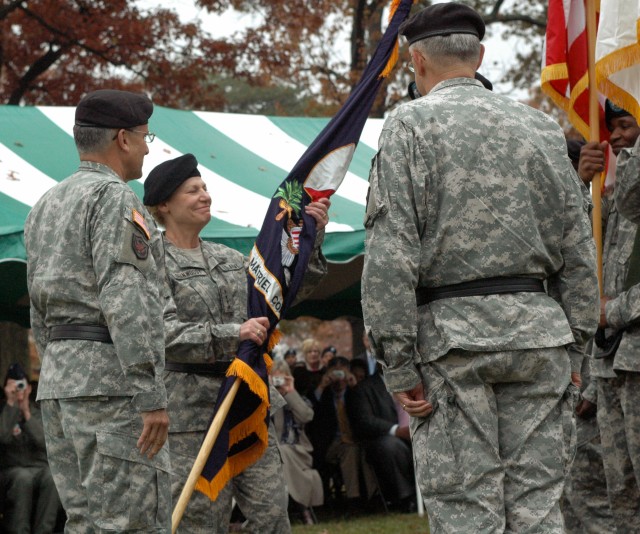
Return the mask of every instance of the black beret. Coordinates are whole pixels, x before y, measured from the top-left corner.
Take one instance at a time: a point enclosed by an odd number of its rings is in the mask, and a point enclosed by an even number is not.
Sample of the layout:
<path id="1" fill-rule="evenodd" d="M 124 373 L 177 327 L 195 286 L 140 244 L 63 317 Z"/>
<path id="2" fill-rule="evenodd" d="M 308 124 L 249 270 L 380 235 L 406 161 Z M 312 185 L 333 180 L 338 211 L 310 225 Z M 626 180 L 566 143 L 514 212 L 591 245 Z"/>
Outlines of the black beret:
<path id="1" fill-rule="evenodd" d="M 144 183 L 144 194 L 143 203 L 147 206 L 155 206 L 170 198 L 176 189 L 189 178 L 202 175 L 197 168 L 198 162 L 194 155 L 190 154 L 185 154 L 177 158 L 163 162 L 154 168 L 149 174 Z"/>
<path id="2" fill-rule="evenodd" d="M 147 124 L 149 119 L 153 112 L 153 105 L 151 101 L 146 95 L 117 90 L 98 90 L 87 94 L 76 107 L 75 120 L 76 125 L 109 128 L 130 128 Z"/>
<path id="3" fill-rule="evenodd" d="M 8 379 L 19 380 L 26 379 L 27 375 L 24 369 L 20 364 L 16 362 L 11 364 L 8 369 L 5 381 L 5 385 Z"/>
<path id="4" fill-rule="evenodd" d="M 611 129 L 610 121 L 616 118 L 632 115 L 629 112 L 613 103 L 608 98 L 605 103 L 605 123 L 607 128 Z"/>
<path id="5" fill-rule="evenodd" d="M 410 44 L 429 37 L 459 33 L 463 33 L 476 35 L 481 41 L 485 33 L 485 24 L 479 14 L 469 6 L 453 2 L 433 4 L 420 11 L 402 24 L 399 29 L 399 33 L 405 36 Z"/>

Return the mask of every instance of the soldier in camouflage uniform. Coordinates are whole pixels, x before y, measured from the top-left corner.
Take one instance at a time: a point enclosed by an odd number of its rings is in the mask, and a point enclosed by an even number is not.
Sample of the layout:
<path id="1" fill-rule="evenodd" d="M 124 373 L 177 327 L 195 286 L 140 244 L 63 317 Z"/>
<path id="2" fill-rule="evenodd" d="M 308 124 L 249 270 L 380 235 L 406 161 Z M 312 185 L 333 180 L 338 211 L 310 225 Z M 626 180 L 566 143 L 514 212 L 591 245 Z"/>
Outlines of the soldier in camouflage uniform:
<path id="1" fill-rule="evenodd" d="M 581 371 L 582 386 L 581 399 L 576 409 L 577 445 L 576 455 L 566 482 L 561 502 L 561 507 L 567 534 L 588 534 L 615 533 L 615 528 L 609 504 L 602 455 L 601 440 L 596 418 L 596 408 L 597 392 L 595 384 L 591 379 L 592 358 L 585 356 Z M 574 168 L 579 171 L 580 150 L 585 143 L 574 140 L 567 140 L 568 154 Z M 592 341 L 587 345 L 586 354 L 591 355 Z M 593 176 L 588 176 L 583 181 L 587 187 Z M 585 188 L 585 194 L 589 193 Z"/>
<path id="2" fill-rule="evenodd" d="M 41 404 L 49 464 L 67 516 L 66 531 L 75 534 L 112 531 L 165 532 L 170 531 L 170 504 L 169 453 L 163 446 L 168 434 L 167 398 L 162 376 L 164 365 L 163 301 L 162 284 L 162 241 L 151 218 L 126 182 L 142 177 L 142 161 L 154 136 L 148 132 L 148 121 L 154 107 L 146 96 L 121 91 L 103 90 L 88 94 L 77 106 L 74 137 L 81 159 L 79 170 L 46 193 L 31 211 L 25 224 L 25 242 L 28 258 L 28 287 L 31 300 L 31 324 L 42 363 L 38 395 Z"/>
<path id="3" fill-rule="evenodd" d="M 179 323 L 167 323 L 167 364 L 164 378 L 168 394 L 171 423 L 169 440 L 173 466 L 172 489 L 174 501 L 178 499 L 201 446 L 225 372 L 243 339 L 263 345 L 269 322 L 266 317 L 247 319 L 247 289 L 246 258 L 239 252 L 223 245 L 202 241 L 198 235 L 210 219 L 211 198 L 197 168 L 197 160 L 192 154 L 187 154 L 161 164 L 152 170 L 145 182 L 144 202 L 156 218 L 165 228 L 166 270 L 178 314 Z M 263 457 L 229 482 L 214 502 L 198 491 L 193 494 L 179 527 L 189 533 L 223 533 L 228 532 L 233 496 L 248 521 L 247 530 L 257 533 L 290 533 L 287 509 L 288 499 L 276 437 L 271 423 L 269 431 L 269 443 Z M 308 213 L 316 219 L 318 234 L 314 256 L 310 262 L 301 297 L 316 285 L 327 271 L 320 248 L 327 219 L 328 200 L 309 204 Z M 285 403 L 275 389 L 271 387 L 271 404 Z"/>
<path id="4" fill-rule="evenodd" d="M 581 373 L 582 383 L 582 399 L 576 409 L 577 449 L 574 461 L 566 483 L 561 504 L 566 534 L 596 534 L 616 532 L 609 504 L 605 477 L 599 428 L 596 419 L 597 392 L 594 381 L 590 380 L 592 360 L 590 357 L 584 357 Z"/>
<path id="5" fill-rule="evenodd" d="M 417 478 L 426 504 L 432 534 L 459 532 L 488 533 L 519 532 L 551 534 L 564 532 L 559 501 L 576 446 L 574 410 L 584 345 L 596 329 L 598 298 L 594 249 L 583 187 L 568 159 L 562 129 L 543 113 L 486 90 L 473 76 L 482 59 L 483 21 L 469 6 L 440 2 L 421 11 L 400 28 L 409 41 L 418 91 L 425 96 L 396 108 L 386 120 L 372 167 L 365 223 L 367 231 L 363 286 L 363 309 L 366 329 L 383 368 L 386 384 L 409 414 Z M 558 299 L 545 294 L 544 281 L 558 288 Z"/>
<path id="6" fill-rule="evenodd" d="M 637 149 L 630 150 L 640 137 L 640 128 L 635 119 L 624 110 L 612 106 L 608 100 L 605 109 L 605 117 L 610 136 L 611 149 L 618 157 L 616 171 L 617 180 L 614 189 L 615 201 L 609 200 L 603 248 L 603 293 L 600 324 L 607 337 L 623 332 L 617 351 L 607 356 L 608 351 L 595 346 L 592 372 L 597 386 L 597 417 L 601 435 L 603 458 L 609 501 L 618 534 L 640 532 L 640 418 L 637 413 L 640 402 L 640 310 L 640 285 L 637 278 L 630 284 L 627 278 L 630 271 L 632 254 L 640 253 L 634 245 L 639 221 L 637 195 L 633 188 L 638 179 Z M 588 143 L 581 151 L 580 170 L 582 176 L 590 177 L 604 169 L 604 155 L 607 143 Z M 635 271 L 638 271 L 640 258 L 635 258 Z"/>

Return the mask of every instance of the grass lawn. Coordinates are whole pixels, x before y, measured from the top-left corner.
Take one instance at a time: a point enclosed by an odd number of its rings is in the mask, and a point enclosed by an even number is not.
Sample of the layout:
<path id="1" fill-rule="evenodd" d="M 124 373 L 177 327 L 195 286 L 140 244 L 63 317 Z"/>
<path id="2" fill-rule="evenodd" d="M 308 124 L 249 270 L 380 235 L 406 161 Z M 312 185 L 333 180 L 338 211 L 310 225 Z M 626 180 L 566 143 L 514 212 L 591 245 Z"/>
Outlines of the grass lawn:
<path id="1" fill-rule="evenodd" d="M 427 516 L 421 517 L 416 514 L 389 514 L 364 515 L 346 519 L 332 519 L 324 520 L 320 518 L 318 524 L 310 526 L 299 524 L 292 519 L 292 534 L 393 534 L 397 533 L 406 534 L 429 534 Z"/>

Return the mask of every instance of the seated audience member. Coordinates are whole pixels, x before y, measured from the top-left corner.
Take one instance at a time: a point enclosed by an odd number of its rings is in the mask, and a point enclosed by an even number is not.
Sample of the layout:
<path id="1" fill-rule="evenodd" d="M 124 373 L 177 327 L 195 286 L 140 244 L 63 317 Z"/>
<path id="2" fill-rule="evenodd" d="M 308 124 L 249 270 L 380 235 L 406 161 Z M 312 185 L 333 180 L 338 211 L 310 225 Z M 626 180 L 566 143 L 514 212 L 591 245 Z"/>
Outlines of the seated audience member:
<path id="1" fill-rule="evenodd" d="M 301 347 L 304 359 L 303 365 L 296 366 L 293 372 L 293 376 L 299 392 L 304 395 L 309 396 L 311 393 L 319 384 L 324 372 L 321 359 L 321 348 L 319 342 L 312 338 L 307 338 L 302 343 Z"/>
<path id="2" fill-rule="evenodd" d="M 361 497 L 360 480 L 362 476 L 366 489 L 366 496 L 372 494 L 375 484 L 363 461 L 361 449 L 353 437 L 346 409 L 345 396 L 347 389 L 356 386 L 356 380 L 349 368 L 349 360 L 341 356 L 336 356 L 331 361 L 319 384 L 309 397 L 313 404 L 314 418 L 307 426 L 307 432 L 314 449 L 314 466 L 326 476 L 332 466 L 339 466 L 347 497 L 351 505 L 358 507 L 365 501 Z"/>
<path id="3" fill-rule="evenodd" d="M 313 460 L 311 455 L 313 448 L 304 430 L 305 424 L 312 420 L 314 413 L 308 401 L 299 395 L 295 388 L 295 383 L 288 364 L 282 360 L 275 360 L 271 370 L 271 382 L 286 401 L 286 405 L 281 409 L 273 412 L 272 417 L 279 443 L 283 463 L 284 475 L 290 496 L 299 509 L 305 524 L 314 524 L 313 517 L 308 507 L 320 506 L 324 503 L 322 483 L 319 472 L 312 468 Z"/>
<path id="4" fill-rule="evenodd" d="M 333 346 L 328 346 L 323 349 L 321 356 L 321 363 L 323 368 L 326 368 L 331 360 L 337 355 L 337 349 Z"/>
<path id="5" fill-rule="evenodd" d="M 0 492 L 3 496 L 4 513 L 2 523 L 2 533 L 49 533 L 53 532 L 61 505 L 47 461 L 43 426 L 41 414 L 37 404 L 30 398 L 32 387 L 22 366 L 16 362 L 9 367 L 4 383 L 5 400 L 0 408 Z"/>
<path id="6" fill-rule="evenodd" d="M 362 445 L 366 459 L 376 474 L 380 488 L 384 497 L 395 509 L 405 512 L 413 512 L 416 508 L 415 483 L 412 454 L 408 421 L 400 426 L 395 401 L 387 390 L 380 371 L 362 381 L 354 388 L 347 391 L 346 400 L 347 411 L 355 440 Z M 353 360 L 361 362 L 364 364 L 363 360 Z"/>
<path id="7" fill-rule="evenodd" d="M 350 369 L 352 373 L 355 376 L 357 384 L 366 379 L 368 375 L 368 371 L 367 364 L 364 360 L 360 359 L 352 359 L 350 362 Z"/>
<path id="8" fill-rule="evenodd" d="M 299 363 L 297 360 L 297 352 L 296 350 L 291 348 L 286 351 L 284 355 L 284 361 L 288 364 L 290 369 L 293 370 L 295 366 Z"/>

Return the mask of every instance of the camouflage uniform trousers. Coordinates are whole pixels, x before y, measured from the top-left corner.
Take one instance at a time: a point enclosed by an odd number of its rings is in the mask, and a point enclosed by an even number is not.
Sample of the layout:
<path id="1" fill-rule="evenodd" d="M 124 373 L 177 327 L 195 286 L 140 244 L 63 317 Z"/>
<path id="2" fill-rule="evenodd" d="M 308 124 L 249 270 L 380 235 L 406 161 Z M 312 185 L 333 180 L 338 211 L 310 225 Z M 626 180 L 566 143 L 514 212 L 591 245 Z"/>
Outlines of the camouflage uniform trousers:
<path id="1" fill-rule="evenodd" d="M 232 497 L 236 500 L 241 511 L 248 521 L 243 530 L 259 534 L 285 534 L 291 532 L 287 509 L 288 505 L 288 494 L 285 483 L 282 462 L 272 423 L 269 428 L 269 441 L 266 451 L 259 460 L 229 482 L 214 501 L 198 491 L 194 491 L 180 523 L 178 532 L 192 534 L 223 534 L 228 532 L 232 510 Z M 171 450 L 173 472 L 172 479 L 172 492 L 174 503 L 177 502 L 204 438 L 204 432 L 185 432 L 170 434 L 169 439 Z"/>
<path id="2" fill-rule="evenodd" d="M 575 453 L 576 429 L 573 413 L 578 395 L 578 388 L 570 383 L 570 361 L 565 349 L 561 347 L 484 353 L 453 350 L 438 360 L 419 366 L 426 395 L 435 408 L 428 418 L 412 418 L 410 423 L 416 474 L 428 514 L 431 533 L 538 533 L 551 534 L 564 532 L 559 503 L 566 477 Z"/>
<path id="3" fill-rule="evenodd" d="M 65 532 L 76 534 L 118 532 L 168 533 L 171 529 L 170 461 L 167 444 L 152 460 L 140 454 L 136 444 L 142 430 L 142 418 L 134 408 L 130 397 L 84 397 L 41 401 L 45 437 L 50 467 L 67 517 Z"/>
<path id="4" fill-rule="evenodd" d="M 601 437 L 604 467 L 610 504 L 617 532 L 619 534 L 640 532 L 640 409 L 640 373 L 619 371 L 616 378 L 597 378 L 597 416 Z"/>
<path id="5" fill-rule="evenodd" d="M 566 534 L 611 534 L 616 532 L 608 500 L 600 440 L 601 436 L 597 435 L 585 443 L 579 445 L 576 454 L 561 502 Z"/>

